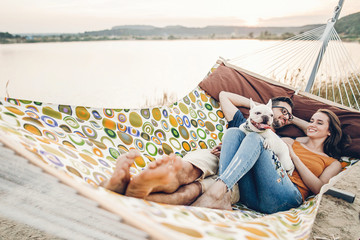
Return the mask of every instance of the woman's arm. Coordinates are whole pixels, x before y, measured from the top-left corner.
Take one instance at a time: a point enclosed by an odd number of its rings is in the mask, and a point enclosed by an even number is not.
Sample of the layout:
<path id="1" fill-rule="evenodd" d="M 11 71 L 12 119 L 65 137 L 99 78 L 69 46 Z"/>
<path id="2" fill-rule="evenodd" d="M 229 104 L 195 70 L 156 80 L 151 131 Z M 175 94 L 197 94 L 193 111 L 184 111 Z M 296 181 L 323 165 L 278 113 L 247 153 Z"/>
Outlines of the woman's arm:
<path id="1" fill-rule="evenodd" d="M 290 144 L 289 143 L 289 148 L 291 159 L 292 159 L 296 169 L 306 186 L 310 189 L 312 193 L 317 194 L 320 192 L 321 187 L 325 184 L 329 182 L 330 178 L 331 178 L 336 175 L 341 171 L 341 165 L 339 161 L 335 161 L 327 167 L 324 170 L 322 174 L 318 177 L 317 177 L 311 172 L 294 152 Z"/>

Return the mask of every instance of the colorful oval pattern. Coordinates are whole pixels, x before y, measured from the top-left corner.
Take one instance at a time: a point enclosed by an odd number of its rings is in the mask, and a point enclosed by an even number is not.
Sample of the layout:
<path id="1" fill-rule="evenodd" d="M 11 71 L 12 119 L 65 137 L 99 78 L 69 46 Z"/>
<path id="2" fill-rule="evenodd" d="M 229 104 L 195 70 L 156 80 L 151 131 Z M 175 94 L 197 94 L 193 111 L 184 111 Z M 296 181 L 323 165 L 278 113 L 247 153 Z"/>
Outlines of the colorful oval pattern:
<path id="1" fill-rule="evenodd" d="M 197 88 L 178 102 L 168 107 L 149 108 L 137 110 L 129 109 L 101 109 L 78 106 L 43 104 L 45 103 L 10 99 L 6 99 L 0 103 L 0 129 L 7 132 L 21 143 L 28 150 L 50 165 L 67 172 L 70 175 L 92 185 L 97 185 L 102 181 L 108 179 L 115 168 L 117 159 L 120 155 L 132 149 L 140 150 L 141 157 L 136 158 L 134 163 L 130 170 L 131 174 L 136 174 L 144 168 L 150 162 L 155 160 L 165 154 L 175 153 L 181 155 L 196 149 L 209 149 L 219 144 L 224 134 L 224 130 L 227 124 L 219 104 L 202 90 Z M 248 239 L 257 239 L 270 237 L 277 238 L 277 233 L 284 237 L 289 232 L 297 230 L 301 219 L 296 216 L 281 214 L 275 227 L 271 226 L 270 220 L 266 225 L 261 225 L 253 219 L 262 215 L 246 210 L 241 212 L 231 211 L 219 211 L 183 208 L 179 210 L 175 210 L 170 206 L 157 205 L 150 202 L 146 203 L 132 199 L 124 200 L 125 205 L 128 200 L 132 204 L 140 204 L 139 210 L 150 209 L 147 214 L 155 219 L 164 219 L 163 226 L 171 231 L 193 238 L 206 238 L 231 239 L 241 236 Z M 215 222 L 212 228 L 205 229 L 206 225 L 197 229 L 191 225 L 181 225 L 192 221 Z M 314 209 L 314 204 L 309 203 L 302 208 L 312 214 Z M 244 219 L 251 219 L 246 226 L 238 223 Z"/>

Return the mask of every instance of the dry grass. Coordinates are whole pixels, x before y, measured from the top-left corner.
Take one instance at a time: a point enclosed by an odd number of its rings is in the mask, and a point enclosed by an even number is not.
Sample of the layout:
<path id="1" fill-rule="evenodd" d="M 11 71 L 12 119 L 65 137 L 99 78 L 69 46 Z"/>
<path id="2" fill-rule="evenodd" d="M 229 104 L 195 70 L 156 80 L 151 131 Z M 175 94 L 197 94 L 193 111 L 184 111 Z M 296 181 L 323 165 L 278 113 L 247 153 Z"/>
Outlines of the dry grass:
<path id="1" fill-rule="evenodd" d="M 11 97 L 9 97 L 8 88 L 10 80 L 8 80 L 6 84 L 6 89 L 5 87 L 6 91 L 6 97 L 9 98 Z"/>
<path id="2" fill-rule="evenodd" d="M 339 81 L 332 83 L 331 78 L 326 85 L 321 87 L 319 92 L 319 88 L 318 84 L 314 86 L 315 91 L 315 95 L 325 98 L 334 102 L 348 106 L 353 108 L 357 108 L 356 101 L 357 101 L 359 105 L 360 95 L 360 74 L 352 74 L 346 79 L 342 79 Z"/>
<path id="3" fill-rule="evenodd" d="M 170 94 L 164 91 L 162 96 L 158 96 L 154 98 L 150 99 L 148 98 L 146 99 L 144 104 L 140 107 L 142 108 L 151 107 L 158 107 L 163 106 L 170 105 L 177 101 L 177 94 L 173 93 Z"/>
<path id="4" fill-rule="evenodd" d="M 326 80 L 320 81 L 317 78 L 315 81 L 311 93 L 315 95 L 346 106 L 357 109 L 358 108 L 356 102 L 360 104 L 360 73 L 352 73 L 346 78 L 334 81 L 330 76 Z M 282 82 L 298 89 L 304 90 L 306 86 L 307 81 L 301 71 L 301 69 L 297 69 L 293 71 L 287 71 L 283 77 Z"/>

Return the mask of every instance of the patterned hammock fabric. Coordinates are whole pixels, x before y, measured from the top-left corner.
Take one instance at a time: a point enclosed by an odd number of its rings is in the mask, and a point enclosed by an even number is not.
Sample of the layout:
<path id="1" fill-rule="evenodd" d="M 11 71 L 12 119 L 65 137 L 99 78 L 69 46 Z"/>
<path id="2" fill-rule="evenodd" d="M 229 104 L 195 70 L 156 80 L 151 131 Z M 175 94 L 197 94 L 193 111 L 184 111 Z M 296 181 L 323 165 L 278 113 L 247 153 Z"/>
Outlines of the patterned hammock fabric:
<path id="1" fill-rule="evenodd" d="M 122 218 L 138 220 L 130 222 L 143 230 L 145 225 L 153 229 L 155 233 L 149 233 L 156 238 L 175 239 L 305 239 L 309 237 L 322 194 L 308 199 L 298 208 L 269 215 L 258 213 L 243 206 L 235 206 L 234 211 L 228 211 L 200 208 L 159 204 L 115 194 L 98 186 L 100 182 L 110 177 L 114 169 L 117 157 L 131 149 L 138 149 L 142 154 L 142 158 L 137 159 L 131 168 L 131 173 L 135 174 L 145 168 L 148 163 L 165 154 L 175 153 L 181 156 L 190 151 L 201 148 L 212 148 L 220 143 L 227 124 L 218 102 L 205 93 L 201 88 L 197 87 L 181 100 L 169 106 L 140 109 L 105 109 L 77 106 L 49 104 L 33 101 L 4 98 L 0 101 L 0 141 L 6 143 L 10 139 L 23 147 L 13 150 L 29 152 L 36 158 L 61 172 L 65 172 L 68 178 L 81 183 L 82 188 L 89 188 L 92 196 L 112 200 L 112 206 L 107 206 L 108 210 L 115 206 L 123 210 Z M 355 163 L 357 159 L 346 158 L 346 166 Z"/>

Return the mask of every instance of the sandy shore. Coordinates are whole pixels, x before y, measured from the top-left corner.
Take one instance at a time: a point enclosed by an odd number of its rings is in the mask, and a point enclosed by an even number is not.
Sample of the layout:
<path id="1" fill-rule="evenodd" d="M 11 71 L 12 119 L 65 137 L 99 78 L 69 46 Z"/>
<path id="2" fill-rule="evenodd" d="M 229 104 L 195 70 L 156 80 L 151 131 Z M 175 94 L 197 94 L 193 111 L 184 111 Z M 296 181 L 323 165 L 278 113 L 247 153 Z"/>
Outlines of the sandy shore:
<path id="1" fill-rule="evenodd" d="M 37 240 L 60 240 L 60 238 L 55 237 L 30 226 L 13 221 L 3 217 L 0 212 L 0 239 L 3 240 L 22 240 L 26 239 Z"/>
<path id="2" fill-rule="evenodd" d="M 313 229 L 312 235 L 310 239 L 323 240 L 333 240 L 337 239 L 346 240 L 356 240 L 360 239 L 360 162 L 350 168 L 349 173 L 345 178 L 335 184 L 335 188 L 343 190 L 352 193 L 356 195 L 354 203 L 349 203 L 343 200 L 331 196 L 325 195 L 323 196 Z"/>
<path id="3" fill-rule="evenodd" d="M 345 201 L 328 195 L 324 195 L 321 202 L 320 208 L 318 212 L 310 239 L 319 240 L 356 240 L 360 239 L 360 163 L 359 163 L 352 167 L 345 179 L 335 184 L 335 188 L 341 189 L 357 195 L 353 204 Z M 31 239 L 43 240 L 60 239 L 26 225 L 15 222 L 2 217 L 0 212 L 0 239 L 10 239 L 14 240 Z"/>

